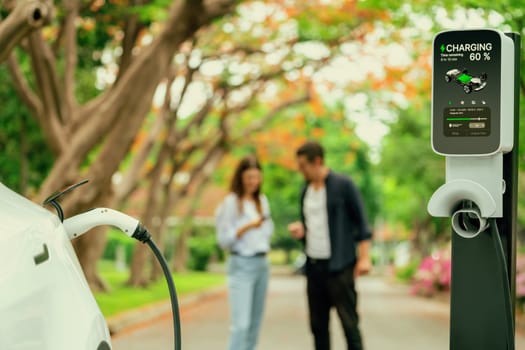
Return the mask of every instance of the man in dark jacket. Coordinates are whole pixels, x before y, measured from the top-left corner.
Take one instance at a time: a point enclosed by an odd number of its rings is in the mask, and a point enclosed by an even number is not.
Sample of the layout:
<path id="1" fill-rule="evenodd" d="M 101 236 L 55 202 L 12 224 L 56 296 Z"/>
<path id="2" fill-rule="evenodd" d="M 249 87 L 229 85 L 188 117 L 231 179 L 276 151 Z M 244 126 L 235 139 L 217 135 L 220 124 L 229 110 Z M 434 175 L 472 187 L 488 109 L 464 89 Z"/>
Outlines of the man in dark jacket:
<path id="1" fill-rule="evenodd" d="M 313 334 L 316 350 L 330 350 L 329 319 L 331 306 L 335 307 L 342 323 L 349 350 L 363 350 L 360 331 L 358 326 L 357 297 L 355 286 L 355 277 L 368 273 L 371 268 L 369 252 L 371 233 L 368 227 L 360 194 L 350 178 L 332 172 L 324 163 L 324 150 L 319 143 L 310 141 L 301 146 L 296 152 L 298 167 L 307 182 L 302 192 L 300 204 L 301 220 L 290 224 L 287 228 L 295 238 L 303 241 L 307 257 L 306 266 L 307 290 L 311 330 Z"/>

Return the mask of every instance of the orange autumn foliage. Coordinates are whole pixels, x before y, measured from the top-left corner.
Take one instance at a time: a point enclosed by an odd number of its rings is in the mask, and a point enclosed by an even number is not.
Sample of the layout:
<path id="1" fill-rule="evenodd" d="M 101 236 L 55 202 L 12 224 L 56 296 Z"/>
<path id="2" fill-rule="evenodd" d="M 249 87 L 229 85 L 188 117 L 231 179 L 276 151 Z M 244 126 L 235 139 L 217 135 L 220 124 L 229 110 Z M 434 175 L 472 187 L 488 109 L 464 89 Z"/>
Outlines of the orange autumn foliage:
<path id="1" fill-rule="evenodd" d="M 313 84 L 310 84 L 309 88 L 310 98 L 310 106 L 315 115 L 319 116 L 323 115 L 325 111 L 323 105 L 323 103 L 319 94 L 313 86 Z"/>
<path id="2" fill-rule="evenodd" d="M 135 136 L 135 138 L 132 144 L 130 152 L 133 154 L 137 152 L 140 148 L 143 143 L 147 137 L 147 135 L 146 131 L 142 130 Z"/>

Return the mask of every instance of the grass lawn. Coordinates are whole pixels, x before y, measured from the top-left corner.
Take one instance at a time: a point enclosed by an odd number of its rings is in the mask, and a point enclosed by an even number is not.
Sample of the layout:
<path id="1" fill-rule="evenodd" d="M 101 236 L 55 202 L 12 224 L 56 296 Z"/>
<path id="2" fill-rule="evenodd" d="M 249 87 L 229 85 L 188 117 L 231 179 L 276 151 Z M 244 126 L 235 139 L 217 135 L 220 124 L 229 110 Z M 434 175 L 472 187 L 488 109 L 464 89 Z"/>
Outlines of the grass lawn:
<path id="1" fill-rule="evenodd" d="M 164 278 L 146 288 L 132 288 L 124 286 L 128 276 L 128 271 L 117 271 L 114 267 L 114 263 L 110 261 L 102 261 L 98 263 L 101 277 L 110 285 L 110 293 L 95 293 L 95 298 L 104 316 L 108 317 L 124 311 L 152 303 L 169 299 L 169 292 L 166 282 Z M 226 277 L 222 274 L 203 272 L 189 272 L 183 274 L 177 273 L 173 275 L 178 297 L 194 292 L 205 290 L 220 285 L 225 284 Z"/>
<path id="2" fill-rule="evenodd" d="M 273 249 L 268 253 L 268 258 L 272 266 L 281 265 L 286 265 L 286 254 L 284 250 Z M 291 259 L 290 263 L 293 264 L 298 255 L 302 252 L 298 250 L 292 250 L 290 255 L 290 259 Z"/>

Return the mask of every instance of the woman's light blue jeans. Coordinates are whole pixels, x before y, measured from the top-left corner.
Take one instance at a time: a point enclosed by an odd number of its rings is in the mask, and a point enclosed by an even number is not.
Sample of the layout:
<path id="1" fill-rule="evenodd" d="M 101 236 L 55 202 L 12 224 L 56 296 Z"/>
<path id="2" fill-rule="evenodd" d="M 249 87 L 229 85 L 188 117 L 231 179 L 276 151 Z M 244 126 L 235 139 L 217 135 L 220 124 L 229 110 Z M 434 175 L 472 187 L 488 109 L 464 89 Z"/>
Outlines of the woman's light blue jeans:
<path id="1" fill-rule="evenodd" d="M 268 283 L 269 269 L 268 261 L 265 256 L 249 257 L 244 257 L 236 255 L 232 255 L 229 261 L 228 274 L 229 297 L 231 316 L 231 331 L 229 345 L 229 350 L 254 350 L 256 346 L 259 331 L 262 320 Z"/>

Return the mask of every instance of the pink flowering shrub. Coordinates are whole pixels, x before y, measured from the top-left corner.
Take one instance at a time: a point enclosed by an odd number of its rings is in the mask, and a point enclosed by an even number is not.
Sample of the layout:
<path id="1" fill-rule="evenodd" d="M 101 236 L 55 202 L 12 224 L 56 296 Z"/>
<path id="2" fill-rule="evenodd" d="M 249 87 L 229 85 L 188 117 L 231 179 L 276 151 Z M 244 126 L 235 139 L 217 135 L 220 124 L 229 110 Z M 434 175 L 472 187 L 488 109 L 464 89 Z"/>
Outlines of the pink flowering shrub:
<path id="1" fill-rule="evenodd" d="M 450 289 L 451 277 L 451 258 L 448 250 L 443 250 L 429 256 L 425 257 L 420 264 L 412 280 L 412 293 L 427 296 L 432 296 L 438 291 L 445 291 Z M 516 261 L 516 300 L 518 308 L 523 312 L 525 311 L 525 254 L 518 254 Z"/>
<path id="2" fill-rule="evenodd" d="M 451 258 L 449 249 L 444 249 L 424 258 L 420 264 L 414 276 L 412 284 L 412 293 L 427 296 L 431 296 L 440 291 L 446 291 L 450 289 L 451 279 Z"/>

